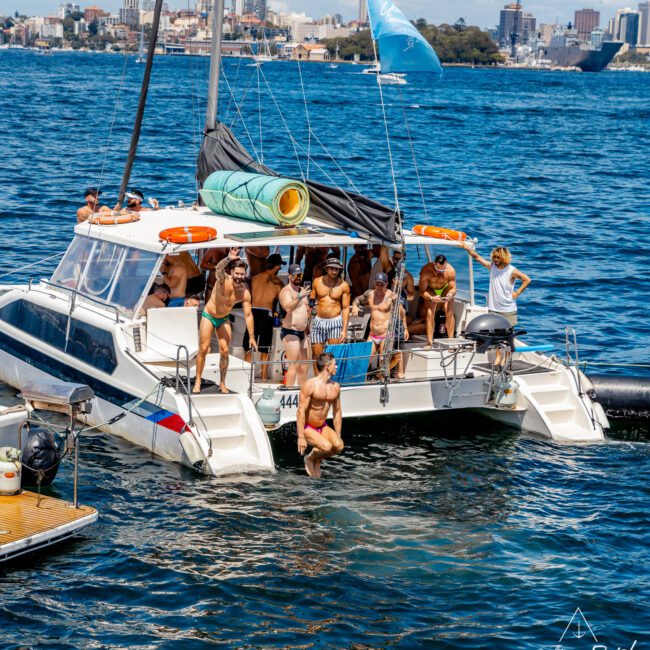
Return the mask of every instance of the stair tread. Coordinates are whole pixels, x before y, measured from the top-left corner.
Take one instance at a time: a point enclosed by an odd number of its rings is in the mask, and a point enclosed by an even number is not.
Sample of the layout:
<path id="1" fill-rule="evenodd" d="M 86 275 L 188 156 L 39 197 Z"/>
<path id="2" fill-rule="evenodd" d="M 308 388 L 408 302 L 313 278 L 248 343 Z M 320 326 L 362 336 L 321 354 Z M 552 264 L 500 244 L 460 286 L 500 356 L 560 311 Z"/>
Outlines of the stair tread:
<path id="1" fill-rule="evenodd" d="M 553 412 L 553 413 L 560 412 L 571 412 L 575 411 L 575 406 L 569 403 L 565 403 L 561 404 L 540 404 L 540 406 L 543 411 L 548 413 Z"/>
<path id="2" fill-rule="evenodd" d="M 242 437 L 246 437 L 247 434 L 246 431 L 240 428 L 226 428 L 224 429 L 215 429 L 217 430 L 208 429 L 205 433 L 206 436 L 211 439 L 227 438 Z"/>
<path id="3" fill-rule="evenodd" d="M 552 384 L 554 385 L 549 385 L 529 386 L 533 395 L 537 393 L 567 392 L 567 387 L 562 385 Z"/>

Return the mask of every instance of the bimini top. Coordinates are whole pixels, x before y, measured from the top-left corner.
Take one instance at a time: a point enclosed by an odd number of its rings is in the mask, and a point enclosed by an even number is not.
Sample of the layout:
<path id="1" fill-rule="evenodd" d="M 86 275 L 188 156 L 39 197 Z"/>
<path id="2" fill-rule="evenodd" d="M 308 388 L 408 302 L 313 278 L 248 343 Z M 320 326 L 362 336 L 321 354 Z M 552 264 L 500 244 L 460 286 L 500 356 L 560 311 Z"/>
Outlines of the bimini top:
<path id="1" fill-rule="evenodd" d="M 267 245 L 346 246 L 369 242 L 369 240 L 333 227 L 312 218 L 307 218 L 300 226 L 292 228 L 274 227 L 268 224 L 253 222 L 216 214 L 207 208 L 169 208 L 141 212 L 139 221 L 114 225 L 96 225 L 89 222 L 82 222 L 75 227 L 75 233 L 140 249 L 155 252 L 173 252 L 179 250 Z M 217 238 L 209 242 L 180 244 L 175 244 L 161 241 L 159 235 L 162 230 L 184 226 L 212 227 L 217 231 Z"/>

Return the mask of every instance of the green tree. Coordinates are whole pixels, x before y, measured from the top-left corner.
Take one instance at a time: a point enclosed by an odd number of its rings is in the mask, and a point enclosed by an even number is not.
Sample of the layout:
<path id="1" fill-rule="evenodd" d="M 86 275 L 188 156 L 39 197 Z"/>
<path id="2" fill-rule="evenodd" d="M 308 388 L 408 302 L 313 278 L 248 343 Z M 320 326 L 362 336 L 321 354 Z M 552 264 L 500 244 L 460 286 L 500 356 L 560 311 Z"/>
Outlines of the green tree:
<path id="1" fill-rule="evenodd" d="M 98 32 L 98 24 L 96 20 L 94 20 L 88 24 L 88 32 L 91 37 L 93 37 L 97 36 Z"/>

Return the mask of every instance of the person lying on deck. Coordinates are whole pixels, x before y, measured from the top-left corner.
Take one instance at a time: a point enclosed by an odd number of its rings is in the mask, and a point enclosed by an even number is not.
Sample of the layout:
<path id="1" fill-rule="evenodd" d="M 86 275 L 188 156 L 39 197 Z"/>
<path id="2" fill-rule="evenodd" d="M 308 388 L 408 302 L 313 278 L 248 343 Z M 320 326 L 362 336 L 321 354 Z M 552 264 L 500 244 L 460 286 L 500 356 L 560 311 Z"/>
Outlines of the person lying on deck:
<path id="1" fill-rule="evenodd" d="M 196 376 L 193 392 L 198 394 L 201 389 L 201 377 L 204 369 L 206 357 L 209 352 L 212 335 L 215 330 L 219 341 L 220 363 L 220 389 L 222 393 L 229 393 L 225 383 L 229 360 L 229 349 L 232 333 L 230 321 L 230 312 L 236 303 L 241 302 L 251 346 L 257 352 L 257 344 L 255 340 L 254 324 L 251 307 L 251 294 L 246 283 L 247 264 L 239 257 L 239 248 L 231 248 L 228 256 L 218 263 L 216 270 L 216 282 L 212 293 L 203 310 L 199 330 L 199 347 L 196 363 Z"/>

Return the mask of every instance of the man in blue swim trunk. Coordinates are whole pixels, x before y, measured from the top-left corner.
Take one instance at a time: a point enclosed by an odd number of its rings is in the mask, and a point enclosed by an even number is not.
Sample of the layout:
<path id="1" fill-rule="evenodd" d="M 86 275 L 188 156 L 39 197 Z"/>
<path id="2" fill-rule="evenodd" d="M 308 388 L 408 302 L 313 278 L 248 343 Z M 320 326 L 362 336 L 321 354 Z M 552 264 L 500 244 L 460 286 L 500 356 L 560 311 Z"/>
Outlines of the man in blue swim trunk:
<path id="1" fill-rule="evenodd" d="M 229 348 L 232 332 L 230 322 L 230 313 L 235 303 L 241 302 L 252 349 L 257 350 L 257 345 L 254 334 L 254 324 L 251 306 L 251 295 L 246 282 L 247 265 L 239 256 L 239 248 L 232 248 L 227 257 L 220 261 L 215 269 L 216 280 L 212 293 L 203 310 L 199 330 L 199 347 L 196 364 L 196 377 L 193 393 L 199 393 L 201 389 L 201 379 L 206 357 L 210 350 L 210 344 L 213 332 L 216 330 L 219 343 L 220 361 L 220 389 L 222 393 L 229 393 L 225 383 L 229 360 Z"/>

